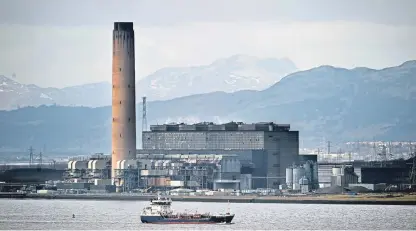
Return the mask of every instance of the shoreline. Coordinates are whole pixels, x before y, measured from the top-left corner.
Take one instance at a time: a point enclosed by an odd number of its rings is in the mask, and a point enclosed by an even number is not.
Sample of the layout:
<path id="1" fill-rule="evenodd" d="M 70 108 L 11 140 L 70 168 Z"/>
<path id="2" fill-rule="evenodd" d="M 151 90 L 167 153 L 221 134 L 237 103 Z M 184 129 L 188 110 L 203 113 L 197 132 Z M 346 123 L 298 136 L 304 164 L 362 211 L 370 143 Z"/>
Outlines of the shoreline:
<path id="1" fill-rule="evenodd" d="M 231 203 L 274 203 L 297 204 L 350 204 L 373 205 L 416 205 L 416 195 L 413 195 L 408 198 L 400 197 L 380 198 L 372 198 L 355 196 L 335 195 L 328 195 L 324 196 L 310 196 L 292 197 L 270 196 L 259 197 L 255 196 L 170 196 L 172 201 L 181 202 L 211 202 L 227 203 L 228 201 Z M 3 195 L 1 198 L 19 199 L 34 199 L 41 200 L 50 199 L 85 200 L 112 200 L 143 201 L 149 201 L 150 199 L 155 197 L 155 195 L 128 195 L 106 194 L 12 194 L 8 196 Z"/>

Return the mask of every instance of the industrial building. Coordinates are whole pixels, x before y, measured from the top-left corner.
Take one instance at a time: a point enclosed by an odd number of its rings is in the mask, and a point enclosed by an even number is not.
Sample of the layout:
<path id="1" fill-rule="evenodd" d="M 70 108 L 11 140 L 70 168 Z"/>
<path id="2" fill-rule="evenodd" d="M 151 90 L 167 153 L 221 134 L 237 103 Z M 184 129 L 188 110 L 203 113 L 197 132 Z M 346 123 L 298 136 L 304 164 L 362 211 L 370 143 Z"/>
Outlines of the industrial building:
<path id="1" fill-rule="evenodd" d="M 319 187 L 318 182 L 318 166 L 317 162 L 308 161 L 302 165 L 294 166 L 286 168 L 286 188 L 295 191 L 310 192 L 310 191 Z"/>
<path id="2" fill-rule="evenodd" d="M 125 182 L 119 191 L 130 192 L 140 188 L 146 191 L 169 191 L 176 188 L 186 188 L 195 190 L 248 191 L 259 188 L 254 186 L 256 180 L 253 176 L 256 166 L 242 163 L 238 155 L 226 153 L 224 154 L 138 154 L 136 160 L 122 160 L 118 162 L 116 177 Z M 333 164 L 316 162 L 316 155 L 300 155 L 297 164 L 285 168 L 285 182 L 279 185 L 279 189 L 287 189 L 293 192 L 307 193 L 320 188 L 338 187 L 343 188 L 360 186 L 372 190 L 383 190 L 392 184 L 397 188 L 404 189 L 399 185 L 408 185 L 409 175 L 413 160 L 397 161 L 377 167 L 373 162 L 372 168 L 366 165 L 350 163 L 339 163 Z M 87 190 L 91 192 L 111 192 L 115 191 L 110 179 L 111 157 L 103 155 L 96 155 L 87 160 L 72 160 L 68 162 L 68 167 L 65 183 L 55 184 L 59 190 Z M 383 175 L 382 170 L 394 169 L 394 174 Z M 361 181 L 357 173 L 358 168 L 360 171 Z"/>
<path id="3" fill-rule="evenodd" d="M 236 154 L 239 161 L 245 171 L 249 171 L 252 176 L 252 188 L 276 188 L 285 181 L 285 168 L 297 162 L 299 153 L 299 131 L 290 131 L 290 125 L 285 124 L 265 123 L 248 124 L 232 122 L 224 124 L 205 123 L 189 124 L 176 124 L 150 125 L 150 131 L 143 131 L 142 138 L 143 150 L 136 152 L 135 70 L 135 49 L 133 23 L 129 22 L 115 22 L 113 32 L 112 86 L 112 131 L 111 176 L 112 184 L 116 185 L 117 191 L 123 191 L 125 187 L 124 179 L 130 179 L 138 177 L 133 169 L 141 169 L 135 161 L 137 154 L 226 154 L 222 151 L 227 150 L 229 154 Z M 221 184 L 219 180 L 215 185 L 226 185 L 224 180 Z M 76 167 L 71 173 L 77 175 Z M 144 109 L 143 122 L 146 121 Z M 145 97 L 143 107 L 145 108 Z M 126 187 L 131 189 L 131 185 Z"/>
<path id="4" fill-rule="evenodd" d="M 164 190 L 168 190 L 178 188 L 225 190 L 250 190 L 252 182 L 251 174 L 247 174 L 248 170 L 244 170 L 245 174 L 241 174 L 241 165 L 236 155 L 168 155 L 151 154 L 147 155 L 138 155 L 137 160 L 124 160 L 118 161 L 118 165 L 115 177 L 124 182 L 122 186 L 118 191 L 129 192 L 139 188 L 145 189 Z M 88 160 L 72 160 L 68 162 L 68 167 L 65 177 L 65 182 L 56 183 L 58 190 L 84 190 L 96 192 L 114 192 L 116 188 L 108 187 L 112 185 L 109 174 L 111 169 L 110 162 L 110 156 L 94 156 Z"/>
<path id="5" fill-rule="evenodd" d="M 112 192 L 116 190 L 115 186 L 110 188 L 109 185 L 113 185 L 111 174 L 111 169 L 112 169 L 110 156 L 98 154 L 93 156 L 87 160 L 78 160 L 74 159 L 69 161 L 67 169 L 64 175 L 64 182 L 58 183 L 56 185 L 58 190 L 81 190 L 83 189 L 98 192 Z M 137 188 L 137 184 L 127 182 L 127 184 L 123 185 L 124 189 L 125 190 Z M 118 172 L 117 177 L 122 178 Z M 129 187 L 128 189 L 125 187 Z M 121 161 L 117 162 L 120 163 Z M 136 176 L 137 179 L 137 173 Z"/>
<path id="6" fill-rule="evenodd" d="M 240 190 L 242 188 L 249 188 L 251 183 L 251 177 L 240 173 L 241 165 L 236 155 L 165 155 L 151 154 L 149 155 L 138 155 L 138 161 L 141 165 L 140 176 L 140 186 L 144 188 L 152 187 L 168 189 L 180 187 L 195 189 L 211 189 L 215 190 L 222 189 Z"/>
<path id="7" fill-rule="evenodd" d="M 406 160 L 400 159 L 399 160 L 383 161 L 374 161 L 370 162 L 360 161 L 356 161 L 341 163 L 318 163 L 318 171 L 319 187 L 322 188 L 329 187 L 335 185 L 346 187 L 351 185 L 356 186 L 360 186 L 373 190 L 376 188 L 380 189 L 380 185 L 390 186 L 394 186 L 399 189 L 403 189 L 410 188 L 412 184 L 411 179 L 412 171 L 415 175 L 413 166 L 415 161 L 415 157 Z"/>
<path id="8" fill-rule="evenodd" d="M 357 184 L 358 182 L 358 177 L 356 173 L 354 172 L 354 168 L 351 166 L 342 165 L 344 166 L 334 167 L 332 170 L 331 182 L 331 186 L 335 186 L 334 185 L 343 187 L 347 187 L 351 184 Z"/>
<path id="9" fill-rule="evenodd" d="M 86 190 L 94 192 L 127 192 L 140 188 L 162 188 L 166 189 L 175 188 L 246 190 L 262 188 L 275 189 L 284 187 L 295 191 L 308 192 L 319 187 L 356 185 L 360 183 L 369 184 L 416 184 L 415 158 L 406 161 L 371 163 L 318 163 L 317 155 L 299 155 L 299 132 L 291 130 L 289 124 L 278 124 L 271 122 L 263 122 L 248 124 L 237 122 L 218 124 L 207 122 L 192 124 L 174 124 L 150 125 L 150 131 L 142 131 L 142 150 L 136 150 L 135 50 L 133 22 L 115 22 L 113 31 L 112 88 L 112 145 L 111 156 L 98 155 L 86 160 L 69 160 L 64 176 L 64 181 L 56 184 L 59 190 Z M 62 173 L 57 171 L 43 171 L 31 177 L 26 176 L 34 170 L 9 171 L 5 179 L 25 182 L 40 181 L 46 179 L 59 179 Z M 143 123 L 147 128 L 146 111 L 146 98 L 143 97 Z"/>
<path id="10" fill-rule="evenodd" d="M 150 131 L 144 131 L 142 136 L 143 150 L 138 150 L 137 154 L 175 154 L 179 153 L 184 154 L 236 154 L 242 166 L 247 166 L 253 169 L 252 176 L 252 188 L 278 188 L 280 184 L 284 184 L 285 180 L 285 168 L 291 166 L 298 162 L 299 148 L 299 131 L 290 131 L 290 125 L 286 124 L 277 124 L 270 122 L 247 124 L 239 122 L 232 122 L 224 124 L 216 124 L 208 122 L 193 124 L 176 124 L 150 125 Z"/>
<path id="11" fill-rule="evenodd" d="M 416 155 L 406 160 L 401 159 L 397 160 L 385 161 L 381 162 L 359 163 L 355 164 L 360 166 L 361 175 L 360 179 L 360 183 L 367 184 L 381 184 L 394 185 L 401 189 L 412 187 L 415 188 L 416 186 L 415 178 L 416 176 L 416 165 L 415 167 L 416 160 Z"/>

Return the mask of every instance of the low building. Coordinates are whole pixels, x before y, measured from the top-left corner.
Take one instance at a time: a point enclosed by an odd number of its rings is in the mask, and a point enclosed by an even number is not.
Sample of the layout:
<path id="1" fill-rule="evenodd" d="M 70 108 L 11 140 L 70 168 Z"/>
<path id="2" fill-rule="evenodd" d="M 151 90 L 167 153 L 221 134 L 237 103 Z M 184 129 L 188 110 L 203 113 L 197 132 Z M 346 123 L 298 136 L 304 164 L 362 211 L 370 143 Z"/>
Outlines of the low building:
<path id="1" fill-rule="evenodd" d="M 143 154 L 137 156 L 139 162 L 141 166 L 140 173 L 140 187 L 147 188 L 152 187 L 169 189 L 167 188 L 182 187 L 196 189 L 230 189 L 237 190 L 240 188 L 241 176 L 241 165 L 236 155 L 189 155 L 173 154 L 169 155 L 159 154 Z M 243 187 L 250 187 L 252 183 L 246 181 L 251 178 L 248 174 L 244 174 L 245 183 Z"/>
<path id="2" fill-rule="evenodd" d="M 333 186 L 337 186 L 346 187 L 350 184 L 357 184 L 358 182 L 358 176 L 355 174 L 354 169 L 352 166 L 344 166 L 346 165 L 342 166 L 336 167 L 332 169 L 331 184 Z"/>

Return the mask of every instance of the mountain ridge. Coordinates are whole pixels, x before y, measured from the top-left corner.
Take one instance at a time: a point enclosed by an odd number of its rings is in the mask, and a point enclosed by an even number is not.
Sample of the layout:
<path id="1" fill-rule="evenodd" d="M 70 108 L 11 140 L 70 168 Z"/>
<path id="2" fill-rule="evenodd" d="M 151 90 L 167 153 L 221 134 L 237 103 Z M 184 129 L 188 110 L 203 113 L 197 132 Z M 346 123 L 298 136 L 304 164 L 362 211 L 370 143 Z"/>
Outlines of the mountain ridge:
<path id="1" fill-rule="evenodd" d="M 150 99 L 155 100 L 164 100 L 199 93 L 206 93 L 216 91 L 232 92 L 249 89 L 260 90 L 279 80 L 287 74 L 296 71 L 297 67 L 293 62 L 286 58 L 279 59 L 273 58 L 268 58 L 264 59 L 253 56 L 245 55 L 233 55 L 233 56 L 217 60 L 209 64 L 205 65 L 186 67 L 168 67 L 160 69 L 136 82 L 136 97 L 146 96 Z M 0 96 L 3 100 L 0 104 L 0 109 L 8 110 L 26 106 L 53 105 L 98 107 L 111 105 L 111 83 L 107 82 L 99 82 L 73 86 L 62 88 L 53 88 L 49 87 L 45 88 L 30 84 L 21 84 L 16 81 L 2 75 L 3 80 L 14 84 L 17 88 L 8 88 L 7 85 L 0 85 Z"/>
<path id="2" fill-rule="evenodd" d="M 416 77 L 416 62 L 411 62 L 404 65 L 369 72 L 356 69 L 332 68 L 319 67 L 309 70 L 296 72 L 287 76 L 277 83 L 261 91 L 255 90 L 245 90 L 228 93 L 220 91 L 181 97 L 173 99 L 148 101 L 147 110 L 148 124 L 175 122 L 183 122 L 188 123 L 204 121 L 222 122 L 237 121 L 250 122 L 267 121 L 291 124 L 292 128 L 300 131 L 301 141 L 307 145 L 316 145 L 324 139 L 336 142 L 363 140 L 412 140 L 416 135 L 416 121 L 414 117 L 416 111 Z M 46 143 L 51 149 L 86 150 L 93 152 L 108 152 L 111 147 L 111 106 L 94 108 L 80 107 L 43 106 L 36 108 L 24 108 L 11 111 L 0 111 L 0 137 L 5 137 L 0 143 L 1 148 L 26 148 L 31 145 L 42 145 Z M 142 107 L 139 102 L 137 106 L 137 141 L 141 145 L 141 113 Z"/>

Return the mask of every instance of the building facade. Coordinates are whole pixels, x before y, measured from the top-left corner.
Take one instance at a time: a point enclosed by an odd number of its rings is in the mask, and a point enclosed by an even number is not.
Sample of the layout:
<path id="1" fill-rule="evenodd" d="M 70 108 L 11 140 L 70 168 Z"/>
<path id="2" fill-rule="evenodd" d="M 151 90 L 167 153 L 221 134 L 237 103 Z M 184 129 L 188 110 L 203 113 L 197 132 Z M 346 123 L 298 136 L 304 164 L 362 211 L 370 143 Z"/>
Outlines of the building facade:
<path id="1" fill-rule="evenodd" d="M 145 154 L 149 153 L 158 154 L 204 154 L 208 153 L 212 154 L 227 153 L 237 155 L 242 167 L 252 166 L 252 188 L 278 188 L 279 185 L 285 182 L 285 168 L 298 162 L 299 148 L 299 131 L 290 131 L 290 125 L 285 124 L 265 123 L 246 124 L 242 123 L 231 122 L 226 124 L 203 123 L 188 125 L 190 124 L 176 124 L 154 125 L 150 125 L 150 131 L 143 132 L 142 136 L 143 150 L 138 150 L 138 154 Z"/>

